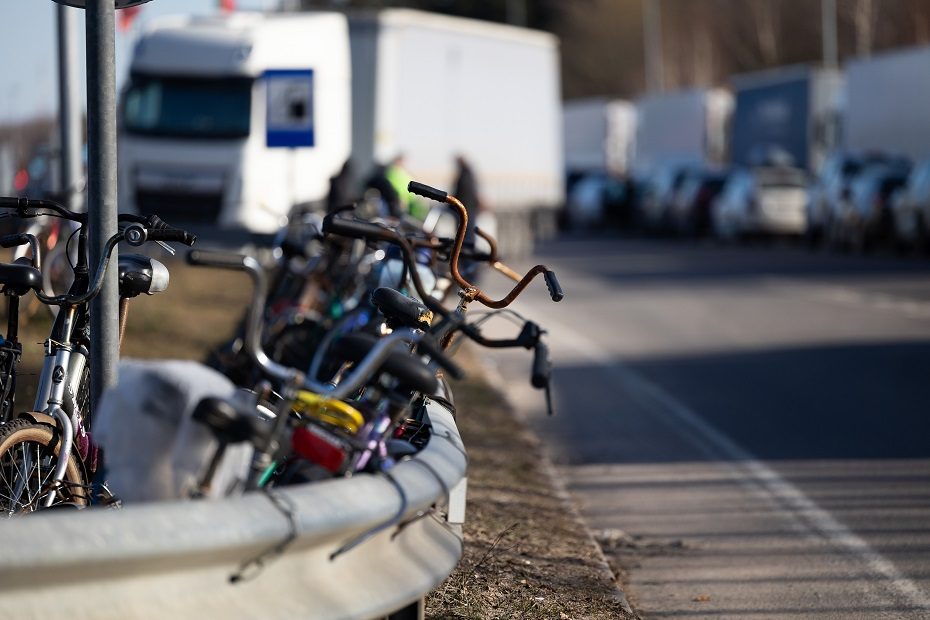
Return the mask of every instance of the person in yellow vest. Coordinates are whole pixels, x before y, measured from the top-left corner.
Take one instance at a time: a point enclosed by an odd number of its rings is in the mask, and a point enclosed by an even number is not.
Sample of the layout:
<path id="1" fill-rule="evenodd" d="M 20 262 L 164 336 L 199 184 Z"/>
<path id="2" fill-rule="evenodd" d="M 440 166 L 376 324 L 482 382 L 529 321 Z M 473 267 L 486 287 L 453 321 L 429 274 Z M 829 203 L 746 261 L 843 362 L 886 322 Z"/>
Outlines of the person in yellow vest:
<path id="1" fill-rule="evenodd" d="M 399 154 L 390 161 L 385 170 L 385 176 L 391 185 L 397 193 L 401 210 L 418 219 L 424 220 L 429 210 L 428 204 L 416 197 L 407 190 L 408 185 L 412 178 L 404 167 L 404 158 L 403 154 Z"/>

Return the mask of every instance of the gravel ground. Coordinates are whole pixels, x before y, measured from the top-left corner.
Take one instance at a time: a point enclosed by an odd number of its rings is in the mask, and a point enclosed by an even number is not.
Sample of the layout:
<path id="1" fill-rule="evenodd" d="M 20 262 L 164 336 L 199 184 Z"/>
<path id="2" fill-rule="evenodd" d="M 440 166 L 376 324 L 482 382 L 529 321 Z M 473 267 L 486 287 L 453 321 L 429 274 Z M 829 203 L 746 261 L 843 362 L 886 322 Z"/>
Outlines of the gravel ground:
<path id="1" fill-rule="evenodd" d="M 591 619 L 621 619 L 636 618 L 623 596 L 601 552 L 553 476 L 536 437 L 512 415 L 505 398 L 482 378 L 480 368 L 468 350 L 458 357 L 467 366 L 469 378 L 455 385 L 458 426 L 469 454 L 469 480 L 465 535 L 465 554 L 456 571 L 427 599 L 427 618 L 510 619 L 514 618 Z"/>

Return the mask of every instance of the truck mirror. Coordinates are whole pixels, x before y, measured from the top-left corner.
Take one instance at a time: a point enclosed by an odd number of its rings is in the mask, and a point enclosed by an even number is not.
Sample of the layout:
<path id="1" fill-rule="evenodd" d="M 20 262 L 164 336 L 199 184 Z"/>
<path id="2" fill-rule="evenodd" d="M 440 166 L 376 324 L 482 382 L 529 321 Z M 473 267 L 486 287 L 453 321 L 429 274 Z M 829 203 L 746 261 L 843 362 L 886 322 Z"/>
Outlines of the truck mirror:
<path id="1" fill-rule="evenodd" d="M 113 0 L 116 9 L 123 9 L 148 2 L 151 0 Z M 53 0 L 53 1 L 64 5 L 82 9 L 86 9 L 87 0 Z"/>

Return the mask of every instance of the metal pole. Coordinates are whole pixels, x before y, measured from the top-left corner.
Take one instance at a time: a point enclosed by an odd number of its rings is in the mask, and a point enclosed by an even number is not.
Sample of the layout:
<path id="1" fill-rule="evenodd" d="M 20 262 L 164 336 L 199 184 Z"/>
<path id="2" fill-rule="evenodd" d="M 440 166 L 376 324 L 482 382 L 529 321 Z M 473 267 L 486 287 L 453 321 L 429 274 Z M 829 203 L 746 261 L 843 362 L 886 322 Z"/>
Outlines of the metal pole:
<path id="1" fill-rule="evenodd" d="M 837 19 L 836 0 L 821 0 L 822 18 L 822 44 L 823 62 L 826 67 L 834 68 L 838 67 L 839 62 L 838 55 L 837 30 Z"/>
<path id="2" fill-rule="evenodd" d="M 59 130 L 61 150 L 60 156 L 61 166 L 61 190 L 66 206 L 74 210 L 81 210 L 83 206 L 82 181 L 83 174 L 80 149 L 82 140 L 81 111 L 79 104 L 79 91 L 77 62 L 78 58 L 76 30 L 77 20 L 76 10 L 63 5 L 57 5 L 59 88 Z"/>
<path id="3" fill-rule="evenodd" d="M 88 197 L 90 261 L 91 269 L 95 269 L 102 255 L 106 241 L 117 229 L 116 113 L 114 0 L 87 0 L 86 11 L 87 106 L 88 144 Z M 106 276 L 101 294 L 91 303 L 91 399 L 95 404 L 105 389 L 115 384 L 118 358 L 118 292 L 117 269 L 111 269 Z M 113 261 L 118 259 L 114 250 Z"/>
<path id="4" fill-rule="evenodd" d="M 643 0 L 644 56 L 647 91 L 652 92 L 662 91 L 664 87 L 662 43 L 661 20 L 661 11 L 660 0 Z"/>

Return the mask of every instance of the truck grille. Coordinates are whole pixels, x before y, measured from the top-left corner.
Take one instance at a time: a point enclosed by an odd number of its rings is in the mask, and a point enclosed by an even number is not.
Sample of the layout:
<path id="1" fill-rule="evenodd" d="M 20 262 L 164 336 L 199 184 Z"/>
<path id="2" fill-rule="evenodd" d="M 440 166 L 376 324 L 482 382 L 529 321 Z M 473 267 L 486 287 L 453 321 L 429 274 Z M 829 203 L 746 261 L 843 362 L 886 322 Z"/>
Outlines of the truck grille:
<path id="1" fill-rule="evenodd" d="M 214 223 L 218 221 L 222 206 L 222 193 L 200 194 L 145 190 L 136 190 L 136 204 L 140 215 L 157 215 L 173 225 L 179 225 L 184 222 L 203 223 Z"/>

